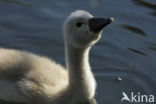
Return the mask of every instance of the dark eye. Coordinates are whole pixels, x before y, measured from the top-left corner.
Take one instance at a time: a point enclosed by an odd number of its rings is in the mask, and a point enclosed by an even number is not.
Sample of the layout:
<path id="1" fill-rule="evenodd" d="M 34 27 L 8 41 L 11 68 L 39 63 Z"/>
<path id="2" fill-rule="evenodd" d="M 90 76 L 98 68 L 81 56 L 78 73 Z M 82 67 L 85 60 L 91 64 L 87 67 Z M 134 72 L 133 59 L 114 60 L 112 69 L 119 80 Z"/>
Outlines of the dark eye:
<path id="1" fill-rule="evenodd" d="M 81 27 L 83 23 L 78 22 L 76 25 L 77 27 Z"/>

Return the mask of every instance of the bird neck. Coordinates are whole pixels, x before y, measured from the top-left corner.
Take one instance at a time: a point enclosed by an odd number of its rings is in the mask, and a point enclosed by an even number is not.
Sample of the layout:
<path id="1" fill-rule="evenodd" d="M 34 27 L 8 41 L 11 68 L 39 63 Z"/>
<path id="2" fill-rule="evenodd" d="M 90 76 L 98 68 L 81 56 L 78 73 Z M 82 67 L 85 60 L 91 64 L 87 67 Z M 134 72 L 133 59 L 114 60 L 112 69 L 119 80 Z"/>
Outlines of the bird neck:
<path id="1" fill-rule="evenodd" d="M 89 55 L 90 47 L 86 48 L 76 48 L 71 45 L 67 43 L 66 43 L 65 47 L 66 51 L 66 63 L 68 71 L 69 77 L 69 83 L 71 88 L 72 86 L 75 90 L 86 93 L 86 94 L 90 94 L 87 96 L 94 96 L 95 88 L 95 80 L 91 71 L 89 63 Z"/>

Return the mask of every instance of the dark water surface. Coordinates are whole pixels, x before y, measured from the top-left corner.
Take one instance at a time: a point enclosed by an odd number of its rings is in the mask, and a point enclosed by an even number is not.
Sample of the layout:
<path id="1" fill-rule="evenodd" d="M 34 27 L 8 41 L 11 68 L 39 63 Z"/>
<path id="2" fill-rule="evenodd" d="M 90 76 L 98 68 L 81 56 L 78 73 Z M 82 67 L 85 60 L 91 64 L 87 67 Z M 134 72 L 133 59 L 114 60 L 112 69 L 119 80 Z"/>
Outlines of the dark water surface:
<path id="1" fill-rule="evenodd" d="M 140 93 L 140 95 L 153 95 L 156 96 L 156 0 L 63 0 L 0 0 L 0 46 L 3 47 L 25 50 L 51 57 L 58 62 L 65 65 L 64 56 L 64 45 L 62 33 L 62 24 L 64 20 L 69 14 L 71 12 L 78 9 L 83 9 L 88 11 L 97 17 L 108 17 L 112 16 L 115 18 L 115 22 L 106 28 L 104 30 L 102 38 L 91 50 L 90 59 L 91 65 L 98 83 L 96 98 L 99 104 L 140 104 L 133 102 L 129 103 L 126 101 L 121 102 L 122 92 L 124 92 L 130 97 L 131 92 L 137 95 Z M 121 78 L 121 81 L 117 81 L 117 77 Z M 147 102 L 141 104 L 150 104 L 152 103 Z M 155 103 L 151 104 L 156 104 L 156 97 L 155 99 Z"/>

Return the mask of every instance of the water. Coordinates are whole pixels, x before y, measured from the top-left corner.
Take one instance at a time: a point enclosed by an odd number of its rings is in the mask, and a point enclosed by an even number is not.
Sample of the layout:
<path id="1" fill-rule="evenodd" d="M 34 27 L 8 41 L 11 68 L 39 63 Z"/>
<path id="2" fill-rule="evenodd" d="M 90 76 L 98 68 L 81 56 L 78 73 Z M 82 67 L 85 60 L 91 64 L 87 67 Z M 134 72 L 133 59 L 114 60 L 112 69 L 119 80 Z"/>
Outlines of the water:
<path id="1" fill-rule="evenodd" d="M 69 14 L 71 12 L 78 9 L 83 9 L 88 11 L 97 17 L 111 17 L 111 16 L 115 18 L 115 22 L 104 29 L 103 35 L 101 40 L 93 47 L 91 51 L 90 58 L 91 65 L 98 83 L 96 98 L 99 104 L 139 104 L 134 102 L 133 103 L 129 103 L 125 101 L 121 103 L 122 92 L 125 92 L 129 97 L 131 92 L 138 94 L 139 92 L 144 95 L 153 95 L 156 97 L 156 33 L 156 0 L 76 0 L 70 0 L 66 1 L 56 0 L 0 0 L 0 46 L 3 47 L 31 51 L 31 52 L 43 55 L 48 56 L 52 58 L 63 65 L 65 65 L 64 56 L 64 46 L 62 32 L 62 24 L 64 20 Z M 117 77 L 121 78 L 122 80 L 118 82 Z M 146 102 L 140 104 L 150 104 L 152 103 Z"/>

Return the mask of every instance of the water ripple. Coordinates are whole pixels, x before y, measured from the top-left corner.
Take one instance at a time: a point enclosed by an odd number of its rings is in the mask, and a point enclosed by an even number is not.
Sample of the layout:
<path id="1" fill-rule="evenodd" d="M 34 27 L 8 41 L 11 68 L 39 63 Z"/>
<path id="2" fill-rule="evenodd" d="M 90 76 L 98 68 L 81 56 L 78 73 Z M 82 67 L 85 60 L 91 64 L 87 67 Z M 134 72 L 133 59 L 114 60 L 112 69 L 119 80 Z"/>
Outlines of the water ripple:
<path id="1" fill-rule="evenodd" d="M 137 27 L 124 24 L 121 24 L 121 28 L 122 26 L 123 28 L 138 34 L 143 36 L 147 37 L 147 34 L 141 29 Z"/>
<path id="2" fill-rule="evenodd" d="M 137 50 L 132 48 L 128 48 L 129 50 L 136 53 L 141 55 L 146 56 L 146 53 L 142 52 L 139 50 Z"/>
<path id="3" fill-rule="evenodd" d="M 154 10 L 156 10 L 156 4 L 153 4 L 146 1 L 140 0 L 132 0 L 133 3 L 139 6 L 141 6 Z"/>
<path id="4" fill-rule="evenodd" d="M 0 2 L 6 3 L 10 3 L 23 6 L 28 7 L 32 7 L 32 5 L 27 3 L 15 0 L 0 0 Z"/>
<path id="5" fill-rule="evenodd" d="M 148 13 L 151 14 L 149 15 L 156 16 L 156 11 L 155 13 L 156 8 L 156 4 L 150 3 L 148 1 L 138 0 L 132 0 L 132 2 L 136 5 L 147 8 L 152 10 L 154 11 Z"/>
<path id="6" fill-rule="evenodd" d="M 156 51 L 156 43 L 151 42 L 147 41 L 146 40 L 147 46 L 147 48 L 153 51 Z"/>

